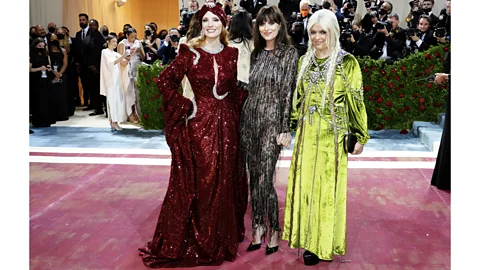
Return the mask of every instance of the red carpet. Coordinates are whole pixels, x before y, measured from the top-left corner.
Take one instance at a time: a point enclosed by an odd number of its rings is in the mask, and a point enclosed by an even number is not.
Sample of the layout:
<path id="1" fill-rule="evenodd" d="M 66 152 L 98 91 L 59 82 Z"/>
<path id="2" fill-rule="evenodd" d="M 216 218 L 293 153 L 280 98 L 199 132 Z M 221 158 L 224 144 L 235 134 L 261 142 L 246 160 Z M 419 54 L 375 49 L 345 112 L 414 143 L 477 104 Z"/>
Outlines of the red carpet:
<path id="1" fill-rule="evenodd" d="M 30 202 L 30 269 L 64 270 L 69 269 L 145 269 L 136 249 L 145 244 L 153 235 L 161 204 L 168 182 L 169 166 L 66 164 L 31 163 Z M 318 268 L 351 269 L 450 269 L 450 194 L 429 186 L 432 169 L 349 169 L 349 182 L 347 226 L 347 255 L 343 258 L 352 262 L 342 263 L 337 256 L 332 263 L 324 262 L 315 267 L 305 267 L 301 258 L 297 258 L 297 250 L 289 249 L 285 241 L 281 242 L 279 252 L 266 257 L 264 245 L 261 250 L 250 253 L 245 252 L 251 237 L 250 208 L 245 219 L 247 240 L 240 245 L 237 260 L 232 263 L 226 262 L 219 267 L 198 267 L 194 269 L 314 269 Z M 278 169 L 277 184 L 282 222 L 288 168 Z M 419 161 L 433 161 L 429 159 L 415 159 Z"/>

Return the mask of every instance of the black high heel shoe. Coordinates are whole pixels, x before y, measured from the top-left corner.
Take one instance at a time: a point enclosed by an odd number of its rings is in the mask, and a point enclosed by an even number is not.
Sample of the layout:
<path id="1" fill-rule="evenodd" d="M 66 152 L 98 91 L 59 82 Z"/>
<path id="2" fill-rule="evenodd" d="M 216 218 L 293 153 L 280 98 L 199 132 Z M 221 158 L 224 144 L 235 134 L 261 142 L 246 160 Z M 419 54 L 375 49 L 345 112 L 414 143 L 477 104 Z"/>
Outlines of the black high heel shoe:
<path id="1" fill-rule="evenodd" d="M 266 251 L 266 255 L 269 255 L 278 251 L 279 247 L 278 239 L 277 240 L 277 246 L 271 247 L 267 244 Z M 270 244 L 272 241 L 272 235 L 278 236 L 276 237 L 279 238 L 280 238 L 280 230 L 278 230 L 271 234 L 270 239 Z"/>
<path id="2" fill-rule="evenodd" d="M 263 232 L 260 238 L 260 243 L 256 244 L 252 244 L 254 243 L 252 241 L 246 251 L 249 252 L 257 250 L 261 248 L 262 239 L 262 237 L 265 242 L 265 238 L 266 230 L 264 227 Z M 255 230 L 258 231 L 258 230 L 259 229 Z"/>
<path id="3" fill-rule="evenodd" d="M 303 252 L 304 263 L 305 265 L 310 266 L 318 264 L 320 261 L 320 260 L 316 254 L 314 254 L 307 250 L 305 250 L 304 254 Z"/>

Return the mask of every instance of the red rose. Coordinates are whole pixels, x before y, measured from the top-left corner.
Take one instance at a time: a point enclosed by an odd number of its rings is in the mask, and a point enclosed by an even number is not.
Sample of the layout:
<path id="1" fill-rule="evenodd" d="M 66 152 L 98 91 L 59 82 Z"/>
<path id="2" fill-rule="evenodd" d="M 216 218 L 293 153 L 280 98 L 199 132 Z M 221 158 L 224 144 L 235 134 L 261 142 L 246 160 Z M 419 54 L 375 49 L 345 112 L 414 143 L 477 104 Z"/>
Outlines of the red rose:
<path id="1" fill-rule="evenodd" d="M 366 67 L 363 69 L 364 73 L 368 73 L 369 69 Z"/>
<path id="2" fill-rule="evenodd" d="M 406 71 L 406 67 L 404 66 L 402 66 L 401 69 L 404 73 Z"/>
<path id="3" fill-rule="evenodd" d="M 438 90 L 442 90 L 444 86 L 442 85 L 438 85 L 437 88 Z"/>
<path id="4" fill-rule="evenodd" d="M 420 104 L 424 103 L 425 99 L 424 98 L 420 98 L 419 101 Z"/>
<path id="5" fill-rule="evenodd" d="M 427 75 L 430 74 L 430 70 L 428 69 L 426 70 L 425 71 L 426 76 Z"/>
<path id="6" fill-rule="evenodd" d="M 440 52 L 435 52 L 435 56 L 438 58 L 441 56 Z"/>
<path id="7" fill-rule="evenodd" d="M 391 107 L 392 106 L 392 102 L 391 101 L 387 101 L 385 105 L 388 107 Z"/>
<path id="8" fill-rule="evenodd" d="M 386 116 L 384 117 L 385 121 L 389 121 L 392 119 L 388 116 Z"/>
<path id="9" fill-rule="evenodd" d="M 148 85 L 149 85 L 151 81 L 148 79 L 146 81 L 147 86 Z"/>
<path id="10" fill-rule="evenodd" d="M 165 108 L 161 107 L 157 109 L 158 112 L 162 112 L 165 110 L 163 109 Z"/>
<path id="11" fill-rule="evenodd" d="M 383 129 L 384 125 L 383 127 L 383 124 L 379 124 L 376 128 L 376 130 L 380 130 Z"/>
<path id="12" fill-rule="evenodd" d="M 403 93 L 399 95 L 400 98 L 404 98 L 404 94 Z"/>
<path id="13" fill-rule="evenodd" d="M 404 106 L 404 110 L 407 111 L 411 110 L 410 109 L 410 107 L 408 106 Z"/>
<path id="14" fill-rule="evenodd" d="M 403 113 L 403 109 L 401 108 L 399 108 L 398 111 L 398 113 Z"/>
<path id="15" fill-rule="evenodd" d="M 434 65 L 432 65 L 428 68 L 431 70 L 435 69 L 434 68 Z"/>
<path id="16" fill-rule="evenodd" d="M 365 86 L 364 89 L 364 91 L 368 91 L 367 92 L 371 90 L 371 87 L 369 86 Z"/>
<path id="17" fill-rule="evenodd" d="M 426 55 L 425 53 L 425 58 L 426 60 L 430 59 L 430 55 L 427 53 Z"/>
<path id="18" fill-rule="evenodd" d="M 158 82 L 158 78 L 156 77 L 152 78 L 152 79 L 156 84 Z"/>
<path id="19" fill-rule="evenodd" d="M 383 98 L 381 97 L 377 99 L 377 101 L 378 103 L 382 103 L 383 102 Z"/>
<path id="20" fill-rule="evenodd" d="M 449 84 L 445 84 L 444 88 L 448 90 L 449 88 Z"/>
<path id="21" fill-rule="evenodd" d="M 427 83 L 426 87 L 429 88 L 430 88 L 434 85 L 431 83 Z"/>
<path id="22" fill-rule="evenodd" d="M 376 110 L 377 114 L 382 114 L 382 112 L 380 108 L 377 108 Z"/>
<path id="23" fill-rule="evenodd" d="M 406 86 L 404 84 L 400 84 L 399 86 L 400 88 L 404 88 Z"/>
<path id="24" fill-rule="evenodd" d="M 383 88 L 383 84 L 380 84 L 379 87 L 381 90 Z"/>
<path id="25" fill-rule="evenodd" d="M 372 66 L 371 69 L 373 71 L 375 71 L 376 67 L 374 66 Z"/>
<path id="26" fill-rule="evenodd" d="M 375 92 L 374 96 L 378 98 L 379 97 L 381 96 L 379 92 Z"/>
<path id="27" fill-rule="evenodd" d="M 419 96 L 418 93 L 416 93 L 412 95 L 414 96 L 412 97 L 417 98 Z"/>
<path id="28" fill-rule="evenodd" d="M 444 52 L 448 52 L 449 50 L 449 48 L 448 47 L 444 47 L 443 50 Z"/>
<path id="29" fill-rule="evenodd" d="M 144 71 L 143 73 L 142 73 L 144 77 L 148 74 Z"/>
<path id="30" fill-rule="evenodd" d="M 424 105 L 420 105 L 420 109 L 421 111 L 425 110 L 425 106 Z"/>
<path id="31" fill-rule="evenodd" d="M 399 91 L 399 87 L 395 87 L 395 90 L 398 91 Z"/>
<path id="32" fill-rule="evenodd" d="M 392 73 L 396 73 L 396 69 L 394 68 L 392 68 L 391 71 Z"/>
<path id="33" fill-rule="evenodd" d="M 402 129 L 400 132 L 400 134 L 408 134 L 408 131 L 406 129 Z"/>
<path id="34" fill-rule="evenodd" d="M 438 101 L 435 105 L 435 107 L 440 107 L 441 105 L 440 101 L 439 103 Z"/>
<path id="35" fill-rule="evenodd" d="M 392 90 L 388 90 L 388 93 L 391 94 L 394 92 Z"/>
<path id="36" fill-rule="evenodd" d="M 395 79 L 398 81 L 400 81 L 400 77 L 397 75 L 396 74 Z"/>
<path id="37" fill-rule="evenodd" d="M 385 70 L 381 69 L 383 70 L 380 70 L 380 74 L 385 75 L 386 74 Z"/>
<path id="38" fill-rule="evenodd" d="M 388 86 L 391 90 L 394 86 L 393 83 L 389 83 Z"/>
<path id="39" fill-rule="evenodd" d="M 368 98 L 369 100 L 373 100 L 373 96 L 369 96 Z"/>
<path id="40" fill-rule="evenodd" d="M 146 112 L 143 116 L 143 117 L 146 121 L 149 117 L 149 116 Z"/>

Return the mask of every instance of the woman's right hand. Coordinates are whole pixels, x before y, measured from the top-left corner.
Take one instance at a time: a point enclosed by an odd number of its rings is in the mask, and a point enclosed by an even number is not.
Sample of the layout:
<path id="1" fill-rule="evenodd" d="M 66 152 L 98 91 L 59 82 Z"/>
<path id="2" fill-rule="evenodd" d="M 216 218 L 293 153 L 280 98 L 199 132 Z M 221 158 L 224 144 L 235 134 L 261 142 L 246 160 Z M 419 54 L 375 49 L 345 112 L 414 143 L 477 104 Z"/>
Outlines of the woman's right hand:
<path id="1" fill-rule="evenodd" d="M 45 71 L 49 69 L 48 68 L 42 65 L 40 68 L 41 71 Z"/>

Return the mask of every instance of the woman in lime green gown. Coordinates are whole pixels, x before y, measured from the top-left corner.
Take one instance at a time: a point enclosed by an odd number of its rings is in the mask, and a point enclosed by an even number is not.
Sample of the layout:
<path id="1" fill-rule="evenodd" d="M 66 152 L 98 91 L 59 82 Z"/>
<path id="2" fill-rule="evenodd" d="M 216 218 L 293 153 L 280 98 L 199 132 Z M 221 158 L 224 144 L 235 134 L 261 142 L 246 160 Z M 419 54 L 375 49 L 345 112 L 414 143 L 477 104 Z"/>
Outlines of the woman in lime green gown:
<path id="1" fill-rule="evenodd" d="M 360 154 L 369 139 L 367 127 L 367 116 L 363 100 L 362 74 L 358 63 L 354 56 L 340 49 L 339 39 L 340 31 L 335 14 L 328 10 L 320 10 L 313 14 L 308 23 L 307 28 L 310 38 L 307 53 L 299 59 L 297 85 L 293 96 L 291 120 L 291 128 L 297 130 L 289 175 L 284 218 L 284 232 L 282 238 L 288 241 L 290 247 L 306 249 L 303 255 L 305 265 L 313 265 L 322 260 L 331 261 L 333 255 L 344 255 L 346 251 L 346 206 L 347 184 L 347 162 L 348 155 L 344 146 L 344 141 L 349 132 L 356 136 L 358 141 L 352 154 Z"/>

